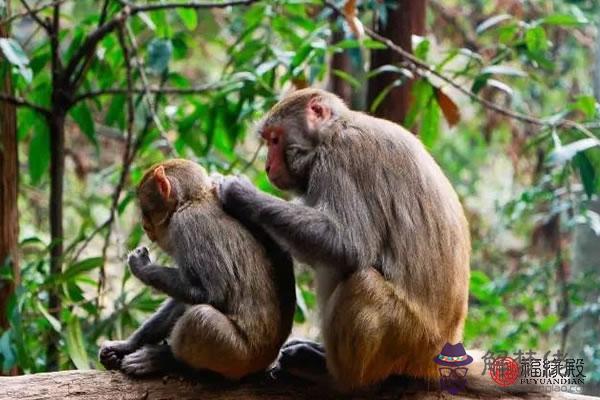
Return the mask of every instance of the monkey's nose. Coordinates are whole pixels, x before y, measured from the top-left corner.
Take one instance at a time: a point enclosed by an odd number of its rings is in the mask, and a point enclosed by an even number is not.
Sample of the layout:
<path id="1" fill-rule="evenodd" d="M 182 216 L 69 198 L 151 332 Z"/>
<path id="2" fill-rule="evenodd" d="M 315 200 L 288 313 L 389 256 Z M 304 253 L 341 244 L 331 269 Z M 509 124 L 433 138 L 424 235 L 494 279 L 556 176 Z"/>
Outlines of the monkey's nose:
<path id="1" fill-rule="evenodd" d="M 268 174 L 270 170 L 270 166 L 268 164 L 265 168 L 266 173 Z"/>

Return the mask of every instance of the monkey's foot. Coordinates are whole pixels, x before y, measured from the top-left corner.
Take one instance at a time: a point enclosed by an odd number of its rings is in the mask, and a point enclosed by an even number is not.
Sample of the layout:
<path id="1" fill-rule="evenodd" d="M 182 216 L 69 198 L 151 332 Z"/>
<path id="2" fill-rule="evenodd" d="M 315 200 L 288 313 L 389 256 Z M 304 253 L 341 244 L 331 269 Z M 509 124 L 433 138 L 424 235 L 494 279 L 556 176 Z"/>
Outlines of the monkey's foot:
<path id="1" fill-rule="evenodd" d="M 111 370 L 119 369 L 122 361 L 123 357 L 131 353 L 135 350 L 131 344 L 127 341 L 105 341 L 102 345 L 99 351 L 99 359 L 100 361 L 106 369 Z"/>
<path id="2" fill-rule="evenodd" d="M 160 374 L 159 373 L 172 371 L 172 367 L 174 368 L 176 361 L 168 345 L 146 345 L 136 351 L 127 355 L 122 359 L 120 369 L 128 375 L 137 377 Z"/>
<path id="3" fill-rule="evenodd" d="M 330 379 L 328 373 L 326 364 L 325 351 L 322 345 L 313 341 L 298 339 L 293 339 L 284 344 L 281 351 L 280 356 L 275 366 L 270 371 L 271 376 L 275 379 L 287 375 L 319 383 L 325 383 Z"/>

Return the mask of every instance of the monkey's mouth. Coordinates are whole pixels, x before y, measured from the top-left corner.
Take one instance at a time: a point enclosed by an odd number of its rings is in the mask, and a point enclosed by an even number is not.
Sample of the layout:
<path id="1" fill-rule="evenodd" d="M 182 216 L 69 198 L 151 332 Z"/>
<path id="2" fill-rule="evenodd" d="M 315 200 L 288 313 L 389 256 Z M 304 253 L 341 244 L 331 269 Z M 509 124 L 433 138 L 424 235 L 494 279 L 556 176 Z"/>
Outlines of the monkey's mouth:
<path id="1" fill-rule="evenodd" d="M 284 190 L 288 190 L 294 188 L 294 183 L 289 175 L 281 174 L 270 173 L 267 171 L 268 178 L 273 185 L 279 189 Z"/>

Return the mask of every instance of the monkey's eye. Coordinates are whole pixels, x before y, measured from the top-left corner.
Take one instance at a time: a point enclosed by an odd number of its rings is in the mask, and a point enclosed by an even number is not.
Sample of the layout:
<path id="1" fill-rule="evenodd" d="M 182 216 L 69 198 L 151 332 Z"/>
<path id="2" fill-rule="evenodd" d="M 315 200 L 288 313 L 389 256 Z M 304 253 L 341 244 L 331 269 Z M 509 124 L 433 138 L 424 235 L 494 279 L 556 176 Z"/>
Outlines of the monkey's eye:
<path id="1" fill-rule="evenodd" d="M 278 144 L 278 138 L 279 140 L 278 136 L 273 135 L 273 137 L 271 139 L 271 144 L 276 145 Z"/>

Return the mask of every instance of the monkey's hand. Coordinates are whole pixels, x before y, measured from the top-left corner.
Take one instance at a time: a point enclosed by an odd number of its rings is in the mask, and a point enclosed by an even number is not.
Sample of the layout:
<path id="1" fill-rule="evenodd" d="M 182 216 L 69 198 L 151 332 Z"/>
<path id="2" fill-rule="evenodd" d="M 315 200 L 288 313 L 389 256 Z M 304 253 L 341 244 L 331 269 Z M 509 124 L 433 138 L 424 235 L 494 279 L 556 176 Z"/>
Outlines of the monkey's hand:
<path id="1" fill-rule="evenodd" d="M 103 366 L 108 370 L 115 370 L 120 368 L 122 359 L 127 355 L 136 351 L 135 346 L 130 342 L 126 340 L 122 341 L 105 341 L 101 346 L 99 352 L 99 359 Z"/>
<path id="2" fill-rule="evenodd" d="M 234 208 L 239 205 L 238 203 L 243 200 L 252 198 L 256 195 L 257 190 L 254 186 L 246 177 L 238 176 L 227 176 L 220 179 L 217 195 L 224 208 Z"/>
<path id="3" fill-rule="evenodd" d="M 151 260 L 149 254 L 148 248 L 144 246 L 141 246 L 129 253 L 127 260 L 129 266 L 133 275 L 141 279 L 140 276 L 141 271 L 147 266 L 151 264 Z"/>

